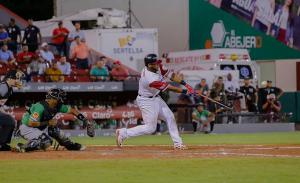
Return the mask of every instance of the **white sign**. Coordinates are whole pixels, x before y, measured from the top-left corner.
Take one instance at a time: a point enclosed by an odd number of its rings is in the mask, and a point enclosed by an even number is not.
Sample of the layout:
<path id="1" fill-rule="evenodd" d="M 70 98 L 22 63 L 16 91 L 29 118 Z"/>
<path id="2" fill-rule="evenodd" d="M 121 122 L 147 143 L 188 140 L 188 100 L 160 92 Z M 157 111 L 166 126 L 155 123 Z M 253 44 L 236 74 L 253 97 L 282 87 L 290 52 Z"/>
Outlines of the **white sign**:
<path id="1" fill-rule="evenodd" d="M 111 29 L 109 30 L 99 30 L 97 38 L 98 40 L 98 47 L 97 51 L 99 51 L 104 54 L 110 57 L 115 59 L 119 59 L 123 64 L 131 68 L 140 71 L 144 65 L 144 57 L 148 54 L 153 53 L 158 54 L 158 46 L 157 33 L 157 29 L 124 29 L 120 30 L 116 29 Z"/>

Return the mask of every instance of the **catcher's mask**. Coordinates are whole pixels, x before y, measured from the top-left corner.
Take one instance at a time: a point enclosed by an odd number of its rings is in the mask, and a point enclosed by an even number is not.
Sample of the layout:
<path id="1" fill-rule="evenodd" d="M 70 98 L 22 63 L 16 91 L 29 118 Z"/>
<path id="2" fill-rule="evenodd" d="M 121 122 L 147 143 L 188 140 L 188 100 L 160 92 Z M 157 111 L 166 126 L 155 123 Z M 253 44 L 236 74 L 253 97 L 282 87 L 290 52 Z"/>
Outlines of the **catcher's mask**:
<path id="1" fill-rule="evenodd" d="M 64 102 L 66 99 L 67 94 L 66 93 L 64 90 L 58 88 L 54 88 L 54 89 L 49 90 L 47 94 L 46 95 L 46 99 L 54 99 L 58 100 L 59 103 L 64 103 Z"/>
<path id="2" fill-rule="evenodd" d="M 13 70 L 9 71 L 6 75 L 5 74 L 4 81 L 10 80 L 8 79 L 16 80 L 15 85 L 13 87 L 21 88 L 24 84 L 25 79 L 25 75 L 22 71 L 18 70 Z"/>

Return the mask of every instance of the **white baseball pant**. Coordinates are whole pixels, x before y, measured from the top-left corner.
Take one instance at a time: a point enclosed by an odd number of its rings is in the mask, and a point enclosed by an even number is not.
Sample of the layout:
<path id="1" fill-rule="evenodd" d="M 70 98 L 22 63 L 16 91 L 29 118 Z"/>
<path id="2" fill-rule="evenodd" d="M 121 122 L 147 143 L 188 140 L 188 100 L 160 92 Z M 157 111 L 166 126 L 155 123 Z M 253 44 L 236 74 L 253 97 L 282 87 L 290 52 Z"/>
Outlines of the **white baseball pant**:
<path id="1" fill-rule="evenodd" d="M 170 109 L 167 104 L 163 101 L 161 97 L 148 98 L 139 96 L 137 98 L 137 103 L 142 113 L 142 117 L 145 125 L 141 125 L 128 129 L 121 130 L 121 134 L 124 138 L 128 138 L 143 135 L 150 134 L 154 132 L 155 132 L 157 124 L 158 119 L 162 120 L 166 122 L 168 127 L 169 133 L 172 139 L 174 144 L 182 144 L 182 140 L 179 134 L 177 126 L 173 112 Z"/>

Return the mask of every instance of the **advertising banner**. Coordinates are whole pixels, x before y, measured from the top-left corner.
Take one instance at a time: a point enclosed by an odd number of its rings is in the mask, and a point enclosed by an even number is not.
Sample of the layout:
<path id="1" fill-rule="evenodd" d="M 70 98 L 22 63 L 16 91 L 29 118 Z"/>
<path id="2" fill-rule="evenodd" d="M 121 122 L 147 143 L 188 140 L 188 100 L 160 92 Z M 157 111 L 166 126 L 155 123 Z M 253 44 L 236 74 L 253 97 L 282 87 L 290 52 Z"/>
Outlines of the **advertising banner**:
<path id="1" fill-rule="evenodd" d="M 234 15 L 235 15 L 242 19 L 247 21 L 252 27 L 265 33 L 273 37 L 277 40 L 290 47 L 300 50 L 300 16 L 299 18 L 300 10 L 299 6 L 300 4 L 300 0 L 236 0 L 223 0 L 220 8 Z"/>
<path id="2" fill-rule="evenodd" d="M 43 82 L 41 83 L 37 83 L 29 82 L 31 83 L 26 83 L 24 87 L 20 90 L 15 89 L 15 92 L 46 92 L 51 89 L 54 88 L 60 88 L 66 91 L 67 92 L 110 92 L 123 91 L 123 83 L 121 82 L 78 82 L 58 83 L 47 83 Z"/>
<path id="3" fill-rule="evenodd" d="M 300 58 L 300 32 L 299 6 L 298 1 L 284 0 L 286 1 L 264 0 L 224 0 L 216 2 L 210 1 L 206 1 L 190 0 L 190 49 L 213 48 L 244 48 L 249 49 L 252 60 L 261 60 L 284 59 Z M 294 3 L 288 4 L 289 1 Z"/>
<path id="4" fill-rule="evenodd" d="M 130 108 L 125 106 L 121 106 L 113 109 L 101 110 L 85 108 L 81 110 L 80 110 L 83 114 L 87 116 L 88 119 L 95 119 L 93 120 L 102 119 L 128 119 L 135 118 L 139 119 L 141 118 L 141 114 L 140 110 L 136 107 L 132 107 Z M 25 108 L 18 108 L 18 109 L 6 111 L 8 113 L 14 117 L 17 121 L 21 121 L 22 117 L 26 110 Z M 55 116 L 56 120 L 72 121 L 76 119 L 77 118 L 70 114 L 64 114 L 60 113 Z"/>

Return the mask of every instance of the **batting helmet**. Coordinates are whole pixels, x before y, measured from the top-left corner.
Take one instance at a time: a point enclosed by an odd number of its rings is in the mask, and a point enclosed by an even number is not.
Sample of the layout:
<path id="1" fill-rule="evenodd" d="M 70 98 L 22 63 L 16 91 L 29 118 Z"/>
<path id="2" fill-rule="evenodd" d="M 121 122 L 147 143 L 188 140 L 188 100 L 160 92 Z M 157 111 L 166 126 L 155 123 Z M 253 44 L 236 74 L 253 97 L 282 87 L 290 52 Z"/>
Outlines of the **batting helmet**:
<path id="1" fill-rule="evenodd" d="M 66 97 L 67 95 L 65 91 L 59 88 L 55 88 L 50 90 L 49 90 L 46 96 L 46 99 L 55 99 L 62 103 L 66 100 Z"/>
<path id="2" fill-rule="evenodd" d="M 144 58 L 145 66 L 147 66 L 149 64 L 157 62 L 157 55 L 155 54 L 149 54 Z"/>

